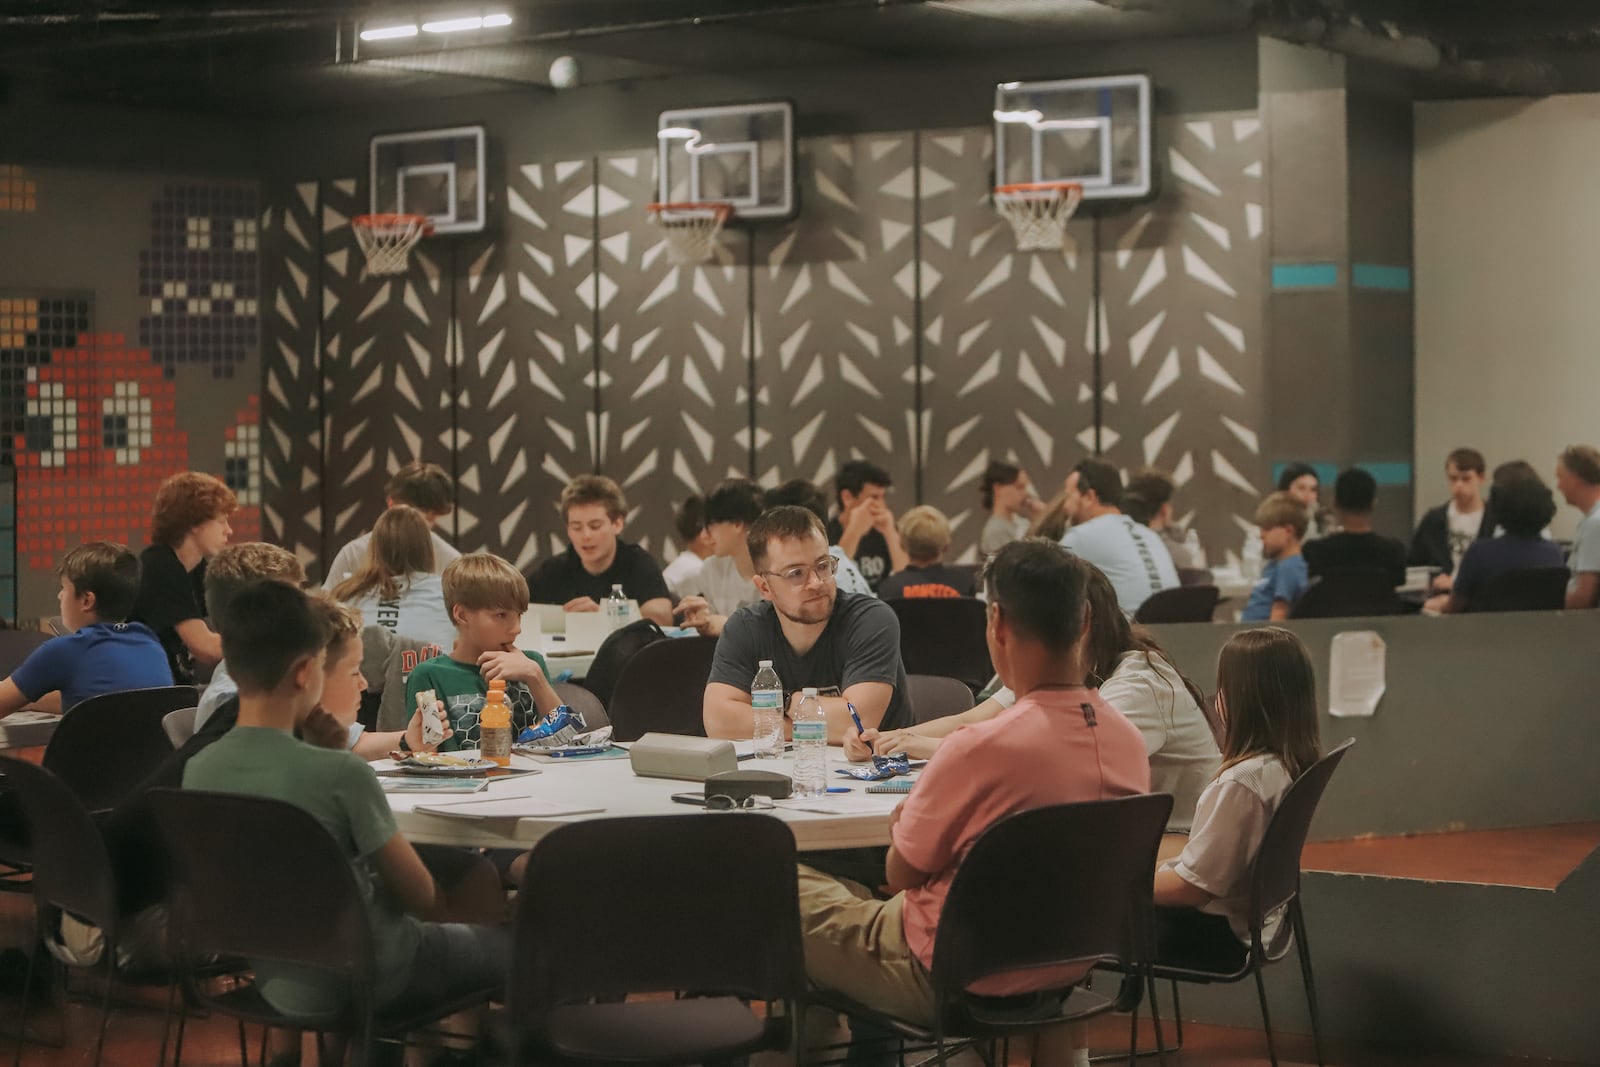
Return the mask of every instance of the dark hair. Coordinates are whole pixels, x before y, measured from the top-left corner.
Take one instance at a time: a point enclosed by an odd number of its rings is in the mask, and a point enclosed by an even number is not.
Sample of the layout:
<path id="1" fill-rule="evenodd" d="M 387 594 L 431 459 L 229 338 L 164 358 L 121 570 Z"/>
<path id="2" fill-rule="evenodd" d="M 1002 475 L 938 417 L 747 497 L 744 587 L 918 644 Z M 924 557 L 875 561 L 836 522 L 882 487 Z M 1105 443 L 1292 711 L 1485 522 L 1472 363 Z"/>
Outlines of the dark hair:
<path id="1" fill-rule="evenodd" d="M 1102 506 L 1120 508 L 1123 492 L 1121 474 L 1115 466 L 1103 460 L 1091 457 L 1081 460 L 1072 470 L 1078 477 L 1078 492 L 1081 494 L 1093 490 Z"/>
<path id="2" fill-rule="evenodd" d="M 1064 536 L 1070 524 L 1065 508 L 1065 492 L 1057 494 L 1034 519 L 1028 528 L 1027 536 L 1043 538 L 1047 540 L 1059 542 Z"/>
<path id="3" fill-rule="evenodd" d="M 1122 513 L 1141 525 L 1148 526 L 1160 511 L 1160 505 L 1153 504 L 1145 495 L 1131 491 L 1124 494 L 1120 505 Z"/>
<path id="4" fill-rule="evenodd" d="M 612 521 L 624 519 L 628 510 L 626 500 L 621 489 L 615 481 L 602 475 L 587 474 L 578 476 L 568 483 L 560 495 L 559 508 L 564 524 L 571 507 L 599 504 L 605 505 L 608 518 Z"/>
<path id="5" fill-rule="evenodd" d="M 280 685 L 294 663 L 306 655 L 320 655 L 329 641 L 326 629 L 303 591 L 281 582 L 266 580 L 244 586 L 231 597 L 219 622 L 224 657 L 230 674 L 244 693 L 268 692 Z"/>
<path id="6" fill-rule="evenodd" d="M 1373 510 L 1377 489 L 1376 479 L 1368 472 L 1359 468 L 1350 468 L 1340 473 L 1335 481 L 1334 494 L 1334 503 L 1337 510 L 1353 514 L 1367 514 Z"/>
<path id="7" fill-rule="evenodd" d="M 1277 626 L 1237 632 L 1223 647 L 1219 655 L 1217 679 L 1218 702 L 1224 718 L 1223 759 L 1224 769 L 1254 755 L 1274 755 L 1281 759 L 1292 778 L 1297 778 L 1320 757 L 1315 674 L 1306 645 L 1293 633 Z"/>
<path id="8" fill-rule="evenodd" d="M 1175 491 L 1175 484 L 1172 476 L 1161 470 L 1147 467 L 1130 477 L 1123 495 L 1122 512 L 1141 524 L 1148 525 L 1171 499 Z"/>
<path id="9" fill-rule="evenodd" d="M 1308 475 L 1317 480 L 1320 486 L 1320 478 L 1314 468 L 1308 463 L 1297 461 L 1286 464 L 1280 473 L 1276 487 L 1278 491 L 1288 491 L 1298 479 Z"/>
<path id="10" fill-rule="evenodd" d="M 685 545 L 697 538 L 705 528 L 705 499 L 696 494 L 686 498 L 677 510 L 674 521 L 677 534 Z"/>
<path id="11" fill-rule="evenodd" d="M 1474 449 L 1462 447 L 1451 451 L 1446 458 L 1446 467 L 1453 466 L 1459 471 L 1484 474 L 1486 470 L 1486 464 L 1482 453 Z"/>
<path id="12" fill-rule="evenodd" d="M 982 476 L 980 487 L 982 506 L 987 510 L 992 510 L 994 503 L 994 490 L 996 486 L 1014 484 L 1023 472 L 1019 465 L 997 460 L 989 463 Z"/>
<path id="13" fill-rule="evenodd" d="M 1572 445 L 1563 450 L 1558 459 L 1567 471 L 1590 486 L 1600 486 L 1600 452 L 1588 445 Z"/>
<path id="14" fill-rule="evenodd" d="M 65 553 L 56 570 L 58 578 L 66 578 L 79 596 L 91 593 L 95 595 L 94 613 L 101 622 L 123 622 L 128 618 L 137 597 L 140 581 L 140 566 L 138 558 L 126 546 L 104 541 L 92 541 L 81 544 Z"/>
<path id="15" fill-rule="evenodd" d="M 835 477 L 836 502 L 842 506 L 842 495 L 846 490 L 857 496 L 870 484 L 890 488 L 893 483 L 889 473 L 881 467 L 864 460 L 852 460 L 841 467 Z"/>
<path id="16" fill-rule="evenodd" d="M 807 508 L 796 506 L 779 506 L 762 513 L 750 526 L 747 533 L 747 542 L 753 562 L 758 570 L 764 566 L 766 561 L 768 544 L 771 539 L 796 540 L 804 538 L 814 533 L 826 542 L 826 533 L 821 518 Z"/>
<path id="17" fill-rule="evenodd" d="M 1531 467 L 1526 470 L 1516 469 L 1513 464 L 1506 464 L 1496 469 L 1489 497 L 1489 504 L 1493 517 L 1509 535 L 1532 539 L 1539 538 L 1557 512 L 1552 491 Z"/>
<path id="18" fill-rule="evenodd" d="M 426 514 L 436 516 L 447 514 L 454 510 L 454 487 L 448 474 L 439 465 L 413 461 L 403 466 L 392 475 L 385 486 L 385 496 L 394 502 L 409 505 Z"/>
<path id="19" fill-rule="evenodd" d="M 1177 667 L 1149 630 L 1130 621 L 1121 609 L 1114 586 L 1101 570 L 1090 564 L 1088 568 L 1086 595 L 1089 608 L 1089 629 L 1086 650 L 1088 684 L 1101 685 L 1114 674 L 1123 655 L 1129 652 L 1143 653 L 1149 666 L 1152 656 L 1161 658 L 1178 677 L 1197 706 L 1204 706 L 1205 698 L 1201 689 Z"/>
<path id="20" fill-rule="evenodd" d="M 812 512 L 821 521 L 825 523 L 827 519 L 827 501 L 824 492 L 814 484 L 804 479 L 793 479 L 773 489 L 766 492 L 763 503 L 766 509 L 788 506 L 797 506 Z"/>
<path id="21" fill-rule="evenodd" d="M 1088 576 L 1091 567 L 1060 545 L 1042 539 L 1028 538 L 1006 544 L 985 565 L 983 577 L 988 603 L 996 606 L 1011 627 L 1056 653 L 1065 653 L 1075 645 L 1082 633 Z"/>
<path id="22" fill-rule="evenodd" d="M 731 479 L 722 483 L 707 496 L 705 503 L 704 520 L 707 525 L 719 522 L 738 522 L 748 526 L 756 521 L 764 510 L 762 490 L 753 482 L 743 479 Z"/>

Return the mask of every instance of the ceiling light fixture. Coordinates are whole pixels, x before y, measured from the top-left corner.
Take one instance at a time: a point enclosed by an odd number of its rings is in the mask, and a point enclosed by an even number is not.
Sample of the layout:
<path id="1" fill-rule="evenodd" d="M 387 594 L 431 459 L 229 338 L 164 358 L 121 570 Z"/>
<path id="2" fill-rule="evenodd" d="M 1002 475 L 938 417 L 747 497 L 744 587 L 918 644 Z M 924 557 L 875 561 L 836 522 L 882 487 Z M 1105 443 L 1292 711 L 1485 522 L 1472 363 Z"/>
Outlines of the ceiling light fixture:
<path id="1" fill-rule="evenodd" d="M 423 23 L 421 29 L 429 33 L 445 33 L 469 31 L 487 28 L 496 28 L 510 25 L 512 20 L 509 14 L 498 13 L 485 16 L 462 17 L 432 21 Z"/>
<path id="2" fill-rule="evenodd" d="M 373 41 L 415 37 L 418 33 L 418 28 L 415 23 L 365 29 L 360 32 L 360 38 L 365 41 Z"/>

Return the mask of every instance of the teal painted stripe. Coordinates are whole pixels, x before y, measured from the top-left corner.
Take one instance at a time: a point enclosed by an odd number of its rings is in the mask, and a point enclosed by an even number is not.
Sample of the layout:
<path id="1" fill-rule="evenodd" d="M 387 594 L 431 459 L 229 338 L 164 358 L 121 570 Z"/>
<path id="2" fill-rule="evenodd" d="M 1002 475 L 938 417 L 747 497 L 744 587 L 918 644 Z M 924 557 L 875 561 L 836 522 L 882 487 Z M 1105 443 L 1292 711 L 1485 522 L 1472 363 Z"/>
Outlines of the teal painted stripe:
<path id="1" fill-rule="evenodd" d="M 1355 465 L 1372 475 L 1379 486 L 1402 486 L 1412 484 L 1412 466 L 1409 462 L 1364 462 Z M 1338 465 L 1326 462 L 1307 461 L 1313 468 L 1322 487 L 1330 490 L 1340 469 Z M 1288 463 L 1278 462 L 1273 465 L 1272 474 L 1274 487 Z"/>
<path id="2" fill-rule="evenodd" d="M 1336 263 L 1274 263 L 1271 269 L 1271 285 L 1274 290 L 1332 288 L 1338 284 L 1338 268 Z"/>
<path id="3" fill-rule="evenodd" d="M 1357 263 L 1352 265 L 1351 272 L 1352 284 L 1357 288 L 1403 292 L 1411 290 L 1412 284 L 1410 267 L 1378 264 Z"/>

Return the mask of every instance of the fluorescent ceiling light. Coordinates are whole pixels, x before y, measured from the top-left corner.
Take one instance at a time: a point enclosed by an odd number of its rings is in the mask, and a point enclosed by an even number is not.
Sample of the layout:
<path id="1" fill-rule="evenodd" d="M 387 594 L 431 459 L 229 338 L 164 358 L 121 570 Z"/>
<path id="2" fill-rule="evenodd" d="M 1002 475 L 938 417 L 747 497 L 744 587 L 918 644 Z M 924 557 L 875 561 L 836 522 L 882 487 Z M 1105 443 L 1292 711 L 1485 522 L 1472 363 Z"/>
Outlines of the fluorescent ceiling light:
<path id="1" fill-rule="evenodd" d="M 418 33 L 418 27 L 413 23 L 408 24 L 374 28 L 362 30 L 359 37 L 363 40 L 370 41 L 415 37 Z"/>
<path id="2" fill-rule="evenodd" d="M 482 23 L 483 28 L 497 28 L 511 25 L 512 19 L 509 14 L 501 13 L 484 16 Z"/>
<path id="3" fill-rule="evenodd" d="M 444 33 L 466 31 L 507 26 L 511 24 L 512 20 L 509 14 L 500 13 L 484 16 L 463 17 L 424 22 L 421 28 L 424 32 L 435 33 Z"/>

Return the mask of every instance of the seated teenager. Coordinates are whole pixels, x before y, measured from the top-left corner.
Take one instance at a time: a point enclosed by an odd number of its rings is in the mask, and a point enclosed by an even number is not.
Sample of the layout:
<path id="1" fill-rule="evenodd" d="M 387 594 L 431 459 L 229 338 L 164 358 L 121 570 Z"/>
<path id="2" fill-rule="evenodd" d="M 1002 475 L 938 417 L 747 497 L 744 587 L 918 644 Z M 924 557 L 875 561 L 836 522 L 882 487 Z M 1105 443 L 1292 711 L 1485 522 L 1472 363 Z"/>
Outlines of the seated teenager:
<path id="1" fill-rule="evenodd" d="M 1279 627 L 1242 631 L 1230 639 L 1219 654 L 1216 704 L 1225 727 L 1221 771 L 1200 796 L 1189 836 L 1163 845 L 1163 855 L 1182 849 L 1155 874 L 1157 961 L 1177 965 L 1234 966 L 1243 961 L 1243 945 L 1248 943 L 1249 874 L 1269 822 L 1289 786 L 1320 757 L 1315 679 L 1309 653 L 1296 635 Z M 1271 952 L 1282 915 L 1269 917 L 1262 939 Z"/>
<path id="2" fill-rule="evenodd" d="M 907 562 L 892 512 L 887 504 L 887 494 L 892 485 L 890 475 L 884 469 L 864 460 L 853 460 L 843 465 L 834 479 L 838 514 L 826 527 L 830 544 L 837 545 L 846 556 L 852 559 L 875 591 L 888 575 L 903 568 Z"/>
<path id="3" fill-rule="evenodd" d="M 302 586 L 306 578 L 303 566 L 295 555 L 282 547 L 261 542 L 246 542 L 224 548 L 207 564 L 204 582 L 204 597 L 214 616 L 219 618 L 235 593 L 247 586 L 262 580 L 274 580 L 296 587 Z M 220 707 L 237 696 L 238 690 L 225 661 L 217 662 L 209 683 L 201 693 L 194 724 L 196 731 L 201 730 Z"/>
<path id="4" fill-rule="evenodd" d="M 1125 514 L 1160 535 L 1172 558 L 1175 566 L 1181 569 L 1202 570 L 1206 568 L 1204 553 L 1196 537 L 1191 541 L 1191 529 L 1177 523 L 1173 501 L 1177 486 L 1172 475 L 1160 469 L 1148 467 L 1130 476 L 1125 488 L 1122 509 Z"/>
<path id="5" fill-rule="evenodd" d="M 622 491 L 612 479 L 597 475 L 583 475 L 572 480 L 561 493 L 560 506 L 568 538 L 568 550 L 538 565 L 527 577 L 528 591 L 534 603 L 563 605 L 567 612 L 595 612 L 618 584 L 626 596 L 638 603 L 641 616 L 665 627 L 672 626 L 672 599 L 657 562 L 644 549 L 620 539 L 628 507 Z"/>
<path id="6" fill-rule="evenodd" d="M 997 460 L 991 462 L 985 470 L 980 483 L 980 492 L 983 509 L 990 514 L 980 533 L 978 552 L 983 559 L 989 558 L 1007 543 L 1026 537 L 1031 517 L 1043 507 L 1032 491 L 1027 472 L 1017 464 Z"/>
<path id="7" fill-rule="evenodd" d="M 948 565 L 944 561 L 951 539 L 950 523 L 938 509 L 925 505 L 910 509 L 901 518 L 897 529 L 908 558 L 908 564 L 880 584 L 878 592 L 881 598 L 958 598 L 975 596 L 976 576 L 972 569 Z"/>
<path id="8" fill-rule="evenodd" d="M 1485 479 L 1486 466 L 1482 454 L 1472 448 L 1458 448 L 1447 456 L 1445 467 L 1451 495 L 1447 502 L 1426 512 L 1418 524 L 1409 549 L 1408 562 L 1410 566 L 1426 566 L 1438 572 L 1430 586 L 1435 592 L 1449 592 L 1456 570 L 1469 547 L 1476 541 L 1493 537 L 1498 523 L 1486 507 L 1481 494 Z"/>
<path id="9" fill-rule="evenodd" d="M 1277 492 L 1286 492 L 1306 508 L 1308 517 L 1307 530 L 1303 540 L 1307 541 L 1320 538 L 1337 530 L 1337 522 L 1332 512 L 1320 503 L 1320 477 L 1310 464 L 1296 461 L 1286 464 L 1279 474 L 1276 486 Z"/>
<path id="10" fill-rule="evenodd" d="M 814 484 L 803 479 L 793 479 L 765 493 L 763 502 L 765 511 L 782 506 L 798 506 L 810 511 L 826 526 L 828 520 L 826 495 Z M 829 551 L 836 561 L 835 585 L 840 592 L 876 596 L 875 592 L 853 560 L 837 545 L 830 545 Z"/>
<path id="11" fill-rule="evenodd" d="M 864 725 L 888 730 L 911 724 L 905 693 L 906 678 L 900 655 L 898 618 L 887 605 L 873 597 L 839 592 L 834 585 L 835 564 L 818 517 L 804 508 L 788 506 L 768 510 L 751 525 L 747 540 L 763 602 L 738 609 L 727 621 L 719 638 L 703 702 L 704 725 L 708 737 L 742 739 L 753 737 L 754 725 L 750 686 L 762 660 L 770 660 L 790 699 L 786 715 L 792 713 L 806 686 L 837 692 L 823 697 L 830 744 L 838 744 L 854 726 L 846 702 L 853 703 Z"/>
<path id="12" fill-rule="evenodd" d="M 1376 480 L 1371 474 L 1358 468 L 1351 468 L 1340 473 L 1335 482 L 1335 499 L 1334 512 L 1340 528 L 1338 532 L 1305 543 L 1302 548 L 1310 576 L 1316 578 L 1354 569 L 1381 571 L 1389 585 L 1397 587 L 1404 584 L 1407 554 L 1405 546 L 1398 540 L 1378 534 L 1373 530 L 1373 515 L 1377 489 Z"/>
<path id="13" fill-rule="evenodd" d="M 125 546 L 103 542 L 89 542 L 68 551 L 58 564 L 58 606 L 68 633 L 51 639 L 35 649 L 15 671 L 0 683 L 0 718 L 31 704 L 42 710 L 64 711 L 95 695 L 174 684 L 166 654 L 153 632 L 144 625 L 127 621 L 139 587 L 139 562 Z"/>
<path id="14" fill-rule="evenodd" d="M 1066 478 L 1063 507 L 1072 524 L 1060 541 L 1068 549 L 1102 571 L 1117 590 L 1122 610 L 1132 616 L 1151 594 L 1181 584 L 1173 560 L 1160 535 L 1121 513 L 1123 486 L 1119 469 L 1103 460 L 1092 458 L 1082 460 Z"/>
<path id="15" fill-rule="evenodd" d="M 410 843 L 398 832 L 387 800 L 370 766 L 351 753 L 308 745 L 293 736 L 323 697 L 325 634 L 305 594 L 278 582 L 263 582 L 238 592 L 221 622 L 225 654 L 241 690 L 238 726 L 191 760 L 184 771 L 184 788 L 262 796 L 289 802 L 317 817 L 345 851 L 368 904 L 375 954 L 373 1001 L 377 1010 L 418 997 L 442 997 L 503 981 L 510 968 L 510 931 L 505 928 L 450 922 L 439 888 Z M 267 960 L 253 962 L 258 992 L 273 1008 L 293 1018 L 314 1020 L 338 1009 L 341 990 L 325 973 Z"/>
<path id="16" fill-rule="evenodd" d="M 1087 635 L 1084 647 L 1086 684 L 1097 687 L 1100 698 L 1123 714 L 1140 731 L 1149 761 L 1152 791 L 1171 793 L 1175 799 L 1167 830 L 1180 833 L 1188 829 L 1200 793 L 1216 773 L 1221 761 L 1217 744 L 1202 708 L 1205 696 L 1174 664 L 1148 629 L 1130 622 L 1120 609 L 1114 588 L 1104 574 L 1089 565 L 1086 579 Z M 913 759 L 929 759 L 947 739 L 968 725 L 990 721 L 1017 702 L 1012 689 L 1002 687 L 980 705 L 957 715 L 942 717 L 898 731 L 847 732 L 843 744 L 848 759 L 862 763 L 875 754 L 908 753 Z"/>
<path id="17" fill-rule="evenodd" d="M 706 499 L 704 509 L 706 529 L 713 546 L 713 555 L 705 561 L 698 576 L 685 587 L 694 591 L 679 602 L 675 612 L 683 618 L 683 624 L 709 636 L 719 635 L 728 616 L 741 607 L 760 602 L 761 596 L 754 582 L 755 566 L 749 551 L 747 539 L 748 530 L 764 510 L 762 490 L 752 482 L 734 478 L 717 487 Z"/>
<path id="18" fill-rule="evenodd" d="M 1560 546 L 1542 536 L 1557 510 L 1551 490 L 1529 465 L 1514 462 L 1503 465 L 1495 470 L 1488 505 L 1503 532 L 1500 536 L 1474 541 L 1467 547 L 1448 595 L 1430 599 L 1427 606 L 1442 613 L 1459 613 L 1473 610 L 1473 601 L 1491 580 L 1506 572 L 1525 569 L 1562 567 L 1565 562 Z"/>
<path id="19" fill-rule="evenodd" d="M 673 598 L 679 598 L 691 594 L 693 583 L 698 577 L 706 560 L 714 554 L 714 543 L 706 527 L 704 498 L 696 493 L 686 498 L 675 513 L 674 526 L 682 548 L 661 572 Z"/>
<path id="20" fill-rule="evenodd" d="M 1260 532 L 1263 556 L 1267 562 L 1240 616 L 1242 622 L 1280 621 L 1288 619 L 1295 603 L 1308 587 L 1310 581 L 1302 551 L 1302 538 L 1308 525 L 1304 506 L 1286 492 L 1275 492 L 1267 496 L 1257 508 L 1254 521 Z"/>
<path id="21" fill-rule="evenodd" d="M 332 588 L 332 597 L 357 609 L 367 624 L 381 626 L 398 635 L 447 646 L 455 635 L 444 602 L 441 577 L 436 573 L 428 520 L 420 511 L 404 504 L 390 507 L 373 526 L 365 562 L 355 575 Z"/>
<path id="22" fill-rule="evenodd" d="M 400 468 L 385 485 L 386 508 L 406 504 L 421 513 L 429 525 L 434 562 L 433 571 L 438 573 L 461 553 L 432 530 L 439 521 L 453 512 L 455 489 L 449 476 L 439 465 L 414 461 Z M 367 559 L 371 536 L 370 532 L 357 537 L 340 549 L 329 565 L 323 579 L 323 588 L 329 590 L 358 573 Z"/>
<path id="23" fill-rule="evenodd" d="M 1001 678 L 1017 695 L 1017 703 L 989 722 L 971 725 L 951 736 L 923 771 L 917 786 L 890 817 L 890 847 L 882 876 L 893 896 L 878 900 L 867 886 L 839 881 L 802 865 L 799 875 L 801 923 L 808 977 L 815 985 L 926 1026 L 932 1022 L 937 1007 L 929 979 L 941 911 L 952 882 L 973 842 L 995 823 L 1012 814 L 1049 805 L 1117 798 L 1149 791 L 1149 768 L 1138 730 L 1088 686 L 1084 668 L 1087 641 L 1085 595 L 1088 567 L 1056 544 L 1022 540 L 1002 546 L 986 574 L 988 648 Z M 970 989 L 978 995 L 1007 996 L 1077 983 L 1090 968 L 1077 966 L 993 975 Z M 1037 1049 L 1035 1064 L 1065 1060 Z M 1083 1046 L 1075 1032 L 1068 1045 Z"/>
<path id="24" fill-rule="evenodd" d="M 140 588 L 129 618 L 151 628 L 167 653 L 173 679 L 180 685 L 196 681 L 195 664 L 212 667 L 222 658 L 221 638 L 206 624 L 206 611 L 200 595 L 202 575 L 196 569 L 226 546 L 232 532 L 227 519 L 237 508 L 236 496 L 219 479 L 197 472 L 183 472 L 167 478 L 159 488 L 153 508 L 149 546 L 140 556 Z"/>

